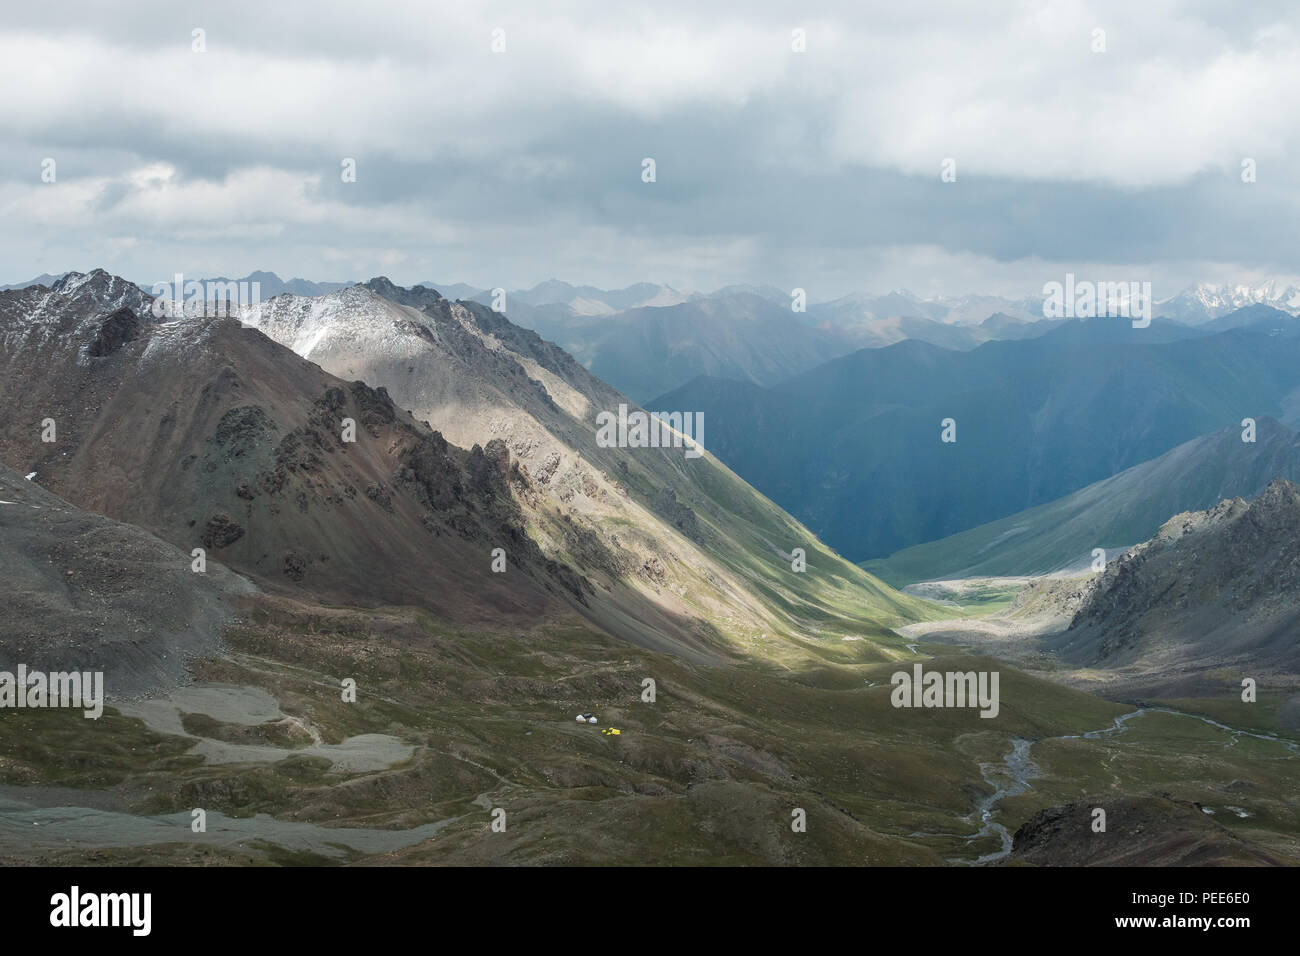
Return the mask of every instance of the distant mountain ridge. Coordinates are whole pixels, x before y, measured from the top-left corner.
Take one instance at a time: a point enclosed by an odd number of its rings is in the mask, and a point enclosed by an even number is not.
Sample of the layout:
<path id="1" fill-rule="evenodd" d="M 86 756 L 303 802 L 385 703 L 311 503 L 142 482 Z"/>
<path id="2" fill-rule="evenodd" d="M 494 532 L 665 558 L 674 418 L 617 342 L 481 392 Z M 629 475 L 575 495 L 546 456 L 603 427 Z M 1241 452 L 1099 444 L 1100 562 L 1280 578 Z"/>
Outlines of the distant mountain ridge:
<path id="1" fill-rule="evenodd" d="M 1283 330 L 1293 328 L 1297 317 L 1290 312 L 1262 303 L 1247 306 L 1200 324 L 1197 328 L 1204 331 L 1221 331 L 1234 328 L 1258 328 L 1270 330 Z"/>
<path id="2" fill-rule="evenodd" d="M 827 320 L 844 325 L 899 318 L 925 319 L 950 325 L 979 325 L 998 312 L 1019 322 L 1033 322 L 1043 319 L 1043 295 L 1037 290 L 1020 297 L 974 293 L 951 295 L 919 295 L 902 288 L 885 293 L 855 292 L 830 298 L 820 297 L 815 288 L 806 290 L 809 319 L 814 325 Z M 507 290 L 507 306 L 522 304 L 529 311 L 544 307 L 572 306 L 571 315 L 611 314 L 637 308 L 674 305 L 694 300 L 746 293 L 789 306 L 793 292 L 766 284 L 731 284 L 707 292 L 680 290 L 659 282 L 638 282 L 619 289 L 603 289 L 585 284 L 576 285 L 552 277 L 526 289 Z M 1154 303 L 1154 314 L 1195 326 L 1254 304 L 1264 304 L 1293 315 L 1300 314 L 1300 285 L 1280 278 L 1253 282 L 1198 282 Z M 191 275 L 187 277 L 208 281 L 261 281 L 265 294 L 321 295 L 356 283 L 296 278 L 283 280 L 273 271 L 259 269 L 240 279 Z M 488 304 L 493 290 L 465 283 L 427 280 L 415 284 L 434 289 L 449 300 L 472 299 Z M 18 289 L 37 284 L 49 285 L 60 276 L 46 273 L 26 281 L 0 286 L 0 291 Z M 139 285 L 148 292 L 153 283 L 145 282 Z M 171 275 L 157 277 L 156 281 L 171 281 Z"/>
<path id="3" fill-rule="evenodd" d="M 1211 334 L 1157 319 L 1146 329 L 1133 329 L 1129 320 L 1096 319 L 1067 323 L 1031 340 L 990 342 L 968 352 L 953 352 L 916 341 L 853 352 L 771 388 L 704 377 L 653 401 L 652 406 L 700 411 L 709 423 L 711 451 L 852 560 L 880 559 L 909 546 L 940 539 L 1057 499 L 1246 417 L 1271 416 L 1290 426 L 1300 418 L 1300 327 L 1280 335 L 1249 327 Z M 941 422 L 954 420 L 956 442 L 941 441 Z"/>
<path id="4" fill-rule="evenodd" d="M 65 274 L 54 275 L 46 273 L 38 276 L 28 281 L 5 285 L 0 285 L 0 291 L 18 290 L 37 285 L 51 286 L 61 278 Z"/>
<path id="5" fill-rule="evenodd" d="M 1039 318 L 1016 319 L 1005 312 L 983 315 L 965 326 L 916 314 L 928 312 L 900 296 L 886 297 L 904 310 L 902 315 L 863 313 L 854 305 L 842 314 L 837 303 L 809 306 L 806 312 L 794 312 L 790 294 L 766 286 L 731 286 L 709 294 L 685 293 L 648 282 L 613 292 L 551 281 L 525 291 L 505 292 L 504 310 L 511 320 L 561 345 L 594 373 L 641 402 L 705 374 L 770 386 L 858 348 L 886 346 L 907 339 L 917 339 L 953 349 L 970 349 L 993 339 L 1033 337 L 1060 324 Z M 489 291 L 461 290 L 475 294 L 458 296 L 491 307 L 501 302 Z M 985 298 L 985 305 L 1017 308 L 1005 301 Z M 932 307 L 927 311 L 945 316 L 944 308 Z"/>
<path id="6" fill-rule="evenodd" d="M 853 349 L 855 342 L 846 335 L 816 329 L 799 322 L 787 305 L 778 304 L 751 293 L 737 293 L 723 297 L 695 299 L 672 306 L 635 308 L 605 320 L 601 335 L 578 347 L 594 375 L 616 384 L 641 403 L 704 374 L 760 384 L 775 384 Z"/>
<path id="7" fill-rule="evenodd" d="M 1154 314 L 1167 316 L 1188 324 L 1198 325 L 1253 305 L 1265 305 L 1294 315 L 1300 312 L 1300 286 L 1279 280 L 1274 279 L 1256 283 L 1223 284 L 1202 282 L 1189 287 L 1172 297 L 1155 303 Z"/>
<path id="8" fill-rule="evenodd" d="M 205 283 L 220 284 L 235 282 L 258 283 L 258 293 L 263 298 L 269 298 L 277 295 L 286 294 L 313 296 L 322 295 L 345 288 L 356 283 L 350 282 L 319 282 L 298 278 L 283 280 L 273 272 L 263 271 L 255 271 L 239 279 L 232 279 L 228 277 L 209 277 L 194 275 L 185 275 L 186 281 L 193 280 Z M 165 276 L 154 281 L 158 283 L 173 283 L 173 276 Z M 144 291 L 151 292 L 155 283 L 145 283 L 140 285 Z M 180 290 L 175 290 L 172 295 L 178 295 Z"/>
<path id="9" fill-rule="evenodd" d="M 885 347 L 906 340 L 919 340 L 953 350 L 971 350 L 989 341 L 1032 338 L 1057 328 L 1069 320 L 1044 318 L 1041 294 L 1016 299 L 993 295 L 919 296 L 902 289 L 884 294 L 856 293 L 826 301 L 808 301 L 805 312 L 793 312 L 791 293 L 771 286 L 728 286 L 710 293 L 682 292 L 657 283 L 639 283 L 620 290 L 604 290 L 549 279 L 530 289 L 505 292 L 505 312 L 516 322 L 561 345 L 594 372 L 642 402 L 680 386 L 700 373 L 770 386 L 855 349 Z M 1226 295 L 1202 284 L 1154 306 L 1167 331 L 1173 322 L 1192 325 L 1226 317 L 1233 303 L 1271 302 L 1300 310 L 1300 292 L 1290 293 L 1277 282 L 1241 287 Z M 498 305 L 491 292 L 466 286 L 440 286 L 448 296 Z"/>

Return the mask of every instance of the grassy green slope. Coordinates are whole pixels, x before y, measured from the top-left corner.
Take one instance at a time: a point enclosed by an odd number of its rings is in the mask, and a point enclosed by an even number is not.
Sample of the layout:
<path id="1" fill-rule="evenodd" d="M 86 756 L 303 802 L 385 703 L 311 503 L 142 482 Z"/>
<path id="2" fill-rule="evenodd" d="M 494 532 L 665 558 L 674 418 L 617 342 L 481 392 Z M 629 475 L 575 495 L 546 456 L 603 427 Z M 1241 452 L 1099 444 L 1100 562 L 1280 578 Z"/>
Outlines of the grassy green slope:
<path id="1" fill-rule="evenodd" d="M 864 562 L 863 567 L 897 587 L 924 579 L 1039 574 L 1087 566 L 1093 547 L 1106 549 L 1110 558 L 1114 551 L 1149 539 L 1169 517 L 1185 511 L 1208 509 L 1227 497 L 1253 498 L 1274 478 L 1300 479 L 1300 435 L 1270 418 L 1259 417 L 1255 444 L 1242 442 L 1240 427 L 1232 427 L 1192 440 L 1156 458 L 1051 502 L 952 536 L 899 551 L 887 558 Z"/>
<path id="2" fill-rule="evenodd" d="M 231 655 L 203 662 L 196 677 L 213 685 L 259 687 L 333 745 L 366 732 L 388 734 L 415 748 L 410 757 L 381 771 L 341 772 L 318 757 L 305 757 L 270 724 L 251 728 L 189 718 L 187 732 L 219 740 L 255 733 L 284 752 L 278 761 L 253 765 L 211 763 L 189 751 L 194 742 L 149 731 L 136 719 L 110 712 L 94 724 L 58 711 L 0 713 L 0 783 L 57 786 L 60 806 L 111 804 L 130 814 L 183 814 L 176 839 L 150 849 L 4 843 L 0 852 L 8 860 L 44 862 L 571 864 L 940 864 L 973 861 L 1001 846 L 995 833 L 980 834 L 978 803 L 994 791 L 983 770 L 1000 765 L 1016 739 L 1036 740 L 1034 787 L 997 810 L 994 818 L 1012 831 L 1037 810 L 1085 794 L 1163 793 L 1245 808 L 1240 825 L 1271 846 L 1283 845 L 1300 830 L 1288 793 L 1300 780 L 1278 745 L 1249 741 L 1225 754 L 1222 735 L 1186 718 L 1143 717 L 1126 738 L 1060 739 L 1104 728 L 1131 708 L 1075 691 L 949 647 L 923 644 L 918 655 L 897 645 L 884 661 L 863 642 L 842 642 L 835 660 L 778 672 L 769 666 L 702 667 L 613 640 L 578 623 L 554 623 L 523 635 L 450 630 L 423 612 L 397 608 L 364 612 L 260 601 L 230 638 Z M 190 836 L 187 813 L 194 807 L 244 821 L 262 813 L 282 821 L 395 831 L 441 822 L 438 834 L 380 854 L 292 851 L 269 824 L 264 840 L 217 848 Z M 971 710 L 910 710 L 891 707 L 889 676 L 916 661 L 937 670 L 999 670 L 1002 711 L 990 720 Z M 357 703 L 340 700 L 340 675 L 357 679 Z M 506 832 L 492 832 L 490 809 L 507 814 Z M 807 832 L 790 829 L 795 808 L 807 812 Z M 657 682 L 654 702 L 641 698 L 645 678 Z M 591 710 L 600 724 L 577 724 L 572 715 Z"/>

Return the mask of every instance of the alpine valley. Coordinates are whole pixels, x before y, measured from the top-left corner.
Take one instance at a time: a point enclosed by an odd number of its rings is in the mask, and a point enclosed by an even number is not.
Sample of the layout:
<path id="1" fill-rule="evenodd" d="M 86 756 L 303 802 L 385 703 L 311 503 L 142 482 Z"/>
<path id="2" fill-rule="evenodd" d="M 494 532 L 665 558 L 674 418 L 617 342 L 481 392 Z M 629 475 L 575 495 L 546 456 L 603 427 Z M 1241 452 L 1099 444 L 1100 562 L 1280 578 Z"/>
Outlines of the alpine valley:
<path id="1" fill-rule="evenodd" d="M 104 865 L 394 864 L 1273 865 L 1300 863 L 1300 659 L 1295 638 L 1300 536 L 1300 337 L 1293 289 L 1205 286 L 1157 305 L 1148 329 L 1112 320 L 1047 320 L 1031 299 L 854 294 L 793 311 L 786 292 L 756 285 L 696 294 L 649 282 L 614 291 L 553 281 L 503 296 L 461 283 L 317 282 L 254 272 L 258 301 L 156 309 L 151 286 L 97 270 L 48 274 L 0 291 L 0 672 L 103 674 L 103 714 L 53 707 L 0 708 L 0 859 L 9 864 Z M 1089 808 L 1106 805 L 1112 827 L 1090 831 Z"/>

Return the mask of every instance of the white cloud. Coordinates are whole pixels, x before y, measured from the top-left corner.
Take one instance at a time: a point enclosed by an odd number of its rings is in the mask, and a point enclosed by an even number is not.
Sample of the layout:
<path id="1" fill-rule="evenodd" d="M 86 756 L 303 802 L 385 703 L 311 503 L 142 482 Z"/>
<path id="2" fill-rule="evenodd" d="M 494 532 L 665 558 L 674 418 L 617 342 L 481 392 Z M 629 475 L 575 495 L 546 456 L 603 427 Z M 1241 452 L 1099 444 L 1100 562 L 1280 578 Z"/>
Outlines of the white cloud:
<path id="1" fill-rule="evenodd" d="M 1258 160 L 1261 185 L 1297 196 L 1286 164 L 1300 145 L 1300 10 L 1262 4 L 1228 14 L 1200 4 L 1054 1 L 982 6 L 951 0 L 924 5 L 843 1 L 808 10 L 769 0 L 718 9 L 680 0 L 652 5 L 473 3 L 258 3 L 240 0 L 195 12 L 126 1 L 112 5 L 77 3 L 56 15 L 38 4 L 13 11 L 0 30 L 0 87 L 21 92 L 1 99 L 0 247 L 34 266 L 23 240 L 34 225 L 55 249 L 72 240 L 53 231 L 73 229 L 141 269 L 167 230 L 204 258 L 246 257 L 252 240 L 315 273 L 348 260 L 439 273 L 450 255 L 495 271 L 500 261 L 565 252 L 614 273 L 620 255 L 666 273 L 718 272 L 725 281 L 761 281 L 773 258 L 798 259 L 760 212 L 797 186 L 854 177 L 869 191 L 894 188 L 899 174 L 936 185 L 914 216 L 940 236 L 980 180 L 1119 188 L 1147 198 L 1213 174 L 1234 185 L 1244 156 Z M 863 261 L 863 250 L 898 249 L 919 271 L 926 237 L 890 238 L 888 218 L 847 227 L 823 208 L 827 232 L 848 237 L 835 252 L 807 248 L 809 259 Z M 627 193 L 644 155 L 665 156 L 656 193 Z M 945 268 L 963 270 L 961 256 L 1000 262 L 1008 253 L 979 244 L 966 230 L 968 249 L 947 248 Z M 683 223 L 646 216 L 646 196 L 661 196 L 678 216 L 699 216 L 706 199 L 716 219 Z M 337 193 L 338 163 L 355 156 L 361 179 L 352 193 Z M 39 183 L 39 157 L 59 160 L 58 185 Z M 957 161 L 958 185 L 939 185 L 940 162 Z M 207 29 L 208 53 L 189 50 L 193 26 Z M 790 52 L 790 32 L 807 29 L 808 52 Z M 491 30 L 506 30 L 507 53 L 490 52 Z M 477 198 L 457 208 L 450 193 L 469 184 Z M 518 236 L 543 235 L 541 249 L 514 249 Z M 706 176 L 688 163 L 701 155 L 719 160 Z M 1106 53 L 1090 51 L 1095 28 L 1106 30 Z M 750 138 L 734 148 L 720 131 L 738 129 Z M 1077 223 L 1025 222 L 1026 227 L 1072 229 Z"/>

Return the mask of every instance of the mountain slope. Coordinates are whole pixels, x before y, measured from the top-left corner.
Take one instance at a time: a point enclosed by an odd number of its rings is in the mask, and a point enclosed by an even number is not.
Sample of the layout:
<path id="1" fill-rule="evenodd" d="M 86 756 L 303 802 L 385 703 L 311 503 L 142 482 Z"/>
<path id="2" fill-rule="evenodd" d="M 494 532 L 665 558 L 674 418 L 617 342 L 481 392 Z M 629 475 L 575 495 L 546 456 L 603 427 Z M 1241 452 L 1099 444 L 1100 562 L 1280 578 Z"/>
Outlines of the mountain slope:
<path id="1" fill-rule="evenodd" d="M 1107 667 L 1138 666 L 1167 675 L 1182 667 L 1233 668 L 1253 678 L 1278 670 L 1293 674 L 1300 670 L 1300 642 L 1296 638 L 1300 607 L 1294 598 L 1300 591 L 1300 487 L 1284 479 L 1276 479 L 1251 503 L 1239 498 L 1225 500 L 1209 510 L 1179 514 L 1168 520 L 1154 537 L 1108 565 L 1106 571 L 1093 582 L 1068 630 L 1048 644 L 1072 662 Z"/>
<path id="2" fill-rule="evenodd" d="M 864 564 L 864 568 L 896 586 L 929 579 L 1044 574 L 1067 570 L 1087 570 L 1093 548 L 1104 548 L 1110 555 L 1152 536 L 1171 514 L 1208 508 L 1227 497 L 1255 497 L 1276 476 L 1300 482 L 1300 435 L 1270 418 L 1258 419 L 1255 443 L 1242 442 L 1242 428 L 1233 426 L 1186 443 L 1153 460 L 1135 466 L 1050 503 L 936 541 L 922 544 Z"/>
<path id="3" fill-rule="evenodd" d="M 1199 328 L 1211 331 L 1221 331 L 1235 328 L 1258 327 L 1269 330 L 1292 328 L 1296 317 L 1289 312 L 1262 303 L 1244 307 L 1235 311 L 1203 323 Z"/>
<path id="4" fill-rule="evenodd" d="M 909 546 L 942 538 L 1056 499 L 1161 454 L 1182 443 L 1250 417 L 1272 416 L 1291 424 L 1300 412 L 1300 336 L 1241 329 L 1210 335 L 1168 323 L 1134 330 L 1127 321 L 1072 322 L 1032 340 L 991 342 L 969 352 L 952 352 L 914 341 L 853 353 L 772 388 L 702 378 L 653 402 L 653 406 L 701 410 L 710 424 L 710 448 L 715 454 L 843 554 L 857 560 L 883 557 Z M 942 442 L 942 421 L 956 421 L 956 442 Z"/>
<path id="5" fill-rule="evenodd" d="M 627 401 L 560 350 L 477 303 L 453 305 L 430 289 L 399 289 L 383 279 L 313 299 L 278 295 L 246 316 L 271 337 L 236 321 L 196 317 L 149 324 L 151 299 L 131 284 L 98 271 L 63 278 L 60 292 L 40 287 L 0 294 L 1 398 L 14 413 L 0 428 L 0 461 L 29 472 L 76 505 L 142 526 L 187 551 L 197 546 L 272 590 L 303 591 L 345 604 L 414 603 L 451 622 L 507 627 L 580 615 L 610 634 L 703 661 L 746 651 L 777 658 L 842 653 L 841 633 L 894 642 L 890 625 L 927 613 L 925 604 L 897 593 L 837 556 L 710 457 L 685 459 L 682 448 L 600 448 L 594 416 Z M 808 572 L 792 570 L 790 552 L 806 548 Z M 58 441 L 41 442 L 41 423 L 56 421 Z M 495 548 L 506 553 L 507 572 L 489 570 Z M 356 442 L 343 441 L 344 418 L 356 422 Z M 441 434 L 415 420 L 402 406 L 441 426 Z"/>
<path id="6" fill-rule="evenodd" d="M 233 319 L 189 318 L 153 325 L 138 316 L 149 314 L 149 298 L 128 283 L 98 272 L 62 279 L 62 292 L 37 288 L 0 294 L 0 398 L 11 413 L 0 427 L 0 458 L 78 506 L 147 528 L 187 553 L 196 547 L 272 590 L 308 593 L 343 603 L 416 603 L 451 621 L 527 621 L 546 611 L 562 615 L 584 599 L 584 585 L 575 574 L 543 557 L 526 533 L 510 484 L 509 457 L 499 442 L 465 452 L 398 410 L 383 391 L 339 380 Z M 493 547 L 508 549 L 514 575 L 487 573 Z M 344 441 L 344 418 L 355 421 L 355 442 Z M 56 425 L 56 441 L 41 441 L 46 420 Z"/>
<path id="7" fill-rule="evenodd" d="M 460 445 L 490 437 L 502 439 L 529 485 L 522 498 L 531 534 L 555 560 L 571 560 L 604 596 L 591 604 L 605 626 L 635 631 L 648 641 L 658 632 L 689 632 L 700 646 L 768 646 L 777 633 L 821 647 L 821 630 L 832 627 L 882 634 L 888 622 L 925 613 L 923 605 L 888 588 L 824 548 L 809 532 L 709 456 L 687 460 L 681 448 L 603 448 L 596 441 L 596 416 L 629 401 L 560 349 L 476 302 L 450 303 L 428 288 L 401 289 L 384 278 L 319 298 L 278 297 L 248 312 L 247 322 L 335 374 L 384 386 L 398 403 Z M 807 550 L 808 572 L 792 571 L 790 554 L 795 547 Z"/>
<path id="8" fill-rule="evenodd" d="M 1173 799 L 1167 794 L 1123 798 L 1108 794 L 1039 811 L 1015 832 L 1010 860 L 1016 863 L 1043 866 L 1122 866 L 1126 867 L 1225 866 L 1285 866 L 1287 861 L 1259 846 L 1251 844 L 1207 815 L 1201 806 L 1189 801 Z M 1093 810 L 1104 804 L 1110 825 L 1100 834 L 1093 830 Z"/>
<path id="9" fill-rule="evenodd" d="M 798 323 L 790 308 L 747 292 L 720 298 L 705 298 L 667 307 L 635 309 L 606 320 L 603 333 L 594 346 L 588 345 L 591 373 L 612 383 L 635 400 L 644 402 L 682 385 L 701 374 L 772 385 L 853 349 L 855 343 L 850 337 Z"/>
<path id="10" fill-rule="evenodd" d="M 190 555 L 138 528 L 80 510 L 0 465 L 0 576 L 5 581 L 4 613 L 0 618 L 0 669 L 12 673 L 20 663 L 38 671 L 103 671 L 105 694 L 116 699 L 167 688 L 182 680 L 189 662 L 218 650 L 223 629 L 234 619 L 234 601 L 256 589 L 214 561 L 201 573 L 192 572 Z"/>

